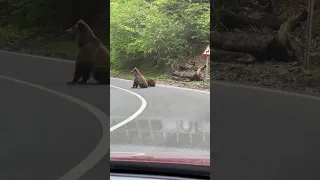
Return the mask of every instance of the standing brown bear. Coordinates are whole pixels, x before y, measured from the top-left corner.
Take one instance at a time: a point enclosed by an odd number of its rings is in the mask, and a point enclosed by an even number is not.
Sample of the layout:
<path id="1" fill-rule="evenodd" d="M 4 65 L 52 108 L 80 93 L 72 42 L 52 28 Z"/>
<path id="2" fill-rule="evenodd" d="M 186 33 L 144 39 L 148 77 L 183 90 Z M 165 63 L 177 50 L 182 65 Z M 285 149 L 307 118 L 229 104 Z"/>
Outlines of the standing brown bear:
<path id="1" fill-rule="evenodd" d="M 76 57 L 76 61 L 74 73 L 72 81 L 66 83 L 70 85 L 81 84 L 85 84 L 89 79 L 91 74 L 96 81 L 100 84 L 110 84 L 110 77 L 109 73 L 110 61 L 110 54 L 108 50 L 104 46 L 101 42 L 94 34 L 90 27 L 82 20 L 80 19 L 73 27 L 67 30 L 68 33 L 72 35 L 76 35 L 76 42 L 78 46 L 79 51 Z M 78 81 L 81 79 L 80 83 Z"/>

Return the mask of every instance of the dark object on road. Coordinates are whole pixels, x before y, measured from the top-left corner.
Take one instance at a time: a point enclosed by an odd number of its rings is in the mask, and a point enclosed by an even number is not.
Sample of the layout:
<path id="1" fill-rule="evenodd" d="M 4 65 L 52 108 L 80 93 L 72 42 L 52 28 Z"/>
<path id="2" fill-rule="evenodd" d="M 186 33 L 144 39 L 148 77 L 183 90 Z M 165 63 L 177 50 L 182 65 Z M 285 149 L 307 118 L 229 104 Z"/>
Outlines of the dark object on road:
<path id="1" fill-rule="evenodd" d="M 76 61 L 75 70 L 73 80 L 66 83 L 72 85 L 77 84 L 81 77 L 82 78 L 79 84 L 85 84 L 89 79 L 91 74 L 96 81 L 100 84 L 110 84 L 110 77 L 109 73 L 110 61 L 110 54 L 108 50 L 104 46 L 101 42 L 94 34 L 91 29 L 84 21 L 80 19 L 73 27 L 67 30 L 68 33 L 76 36 L 76 42 L 79 48 L 79 53 L 77 54 Z"/>
<path id="2" fill-rule="evenodd" d="M 151 79 L 147 79 L 148 86 L 151 87 L 155 87 L 156 83 L 155 80 Z"/>
<path id="3" fill-rule="evenodd" d="M 133 87 L 131 88 L 137 88 L 139 84 L 140 89 L 141 88 L 147 88 L 148 86 L 148 82 L 146 80 L 137 68 L 136 67 L 130 71 L 132 72 L 130 73 L 133 73 L 134 77 Z"/>

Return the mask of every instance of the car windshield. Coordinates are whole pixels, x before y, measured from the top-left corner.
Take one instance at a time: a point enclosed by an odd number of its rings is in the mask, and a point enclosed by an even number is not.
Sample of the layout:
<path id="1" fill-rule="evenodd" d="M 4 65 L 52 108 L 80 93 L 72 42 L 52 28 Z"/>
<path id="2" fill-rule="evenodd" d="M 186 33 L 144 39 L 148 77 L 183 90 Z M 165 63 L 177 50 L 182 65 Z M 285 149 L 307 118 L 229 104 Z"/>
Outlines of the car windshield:
<path id="1" fill-rule="evenodd" d="M 89 179 L 99 179 L 95 174 L 104 175 L 109 162 L 109 155 L 119 158 L 129 157 L 127 153 L 148 157 L 160 162 L 159 158 L 175 158 L 174 162 L 182 164 L 188 163 L 195 164 L 191 159 L 207 159 L 205 166 L 209 166 L 210 154 L 210 75 L 209 56 L 210 4 L 208 0 L 140 0 L 82 1 L 60 0 L 48 1 L 12 0 L 0 2 L 0 92 L 0 136 L 3 148 L 0 149 L 0 179 L 51 179 L 68 180 L 80 178 Z"/>
<path id="2" fill-rule="evenodd" d="M 111 54 L 111 79 L 111 91 L 110 148 L 111 152 L 161 153 L 206 153 L 209 158 L 210 146 L 210 97 L 209 72 L 206 76 L 206 61 L 209 57 L 203 54 L 209 43 L 210 17 L 210 2 L 199 0 L 195 1 L 165 0 L 135 0 L 129 1 L 111 0 L 110 23 L 111 36 L 110 40 Z M 133 81 L 142 81 L 141 76 L 147 80 L 152 79 L 156 82 L 155 87 L 142 88 L 138 84 L 138 88 L 134 88 Z M 138 69 L 140 73 L 131 72 L 134 68 Z"/>
<path id="3" fill-rule="evenodd" d="M 214 2 L 214 8 L 211 17 L 212 22 L 211 39 L 211 50 L 214 56 L 211 86 L 212 102 L 211 107 L 215 125 L 211 131 L 216 138 L 214 147 L 219 147 L 218 157 L 213 154 L 216 170 L 216 179 L 319 179 L 319 174 L 315 165 L 319 163 L 318 143 L 319 135 L 319 121 L 320 117 L 319 104 L 320 83 L 319 78 L 320 67 L 319 44 L 320 33 L 319 18 L 320 8 L 318 0 L 245 0 L 241 1 L 223 0 Z"/>

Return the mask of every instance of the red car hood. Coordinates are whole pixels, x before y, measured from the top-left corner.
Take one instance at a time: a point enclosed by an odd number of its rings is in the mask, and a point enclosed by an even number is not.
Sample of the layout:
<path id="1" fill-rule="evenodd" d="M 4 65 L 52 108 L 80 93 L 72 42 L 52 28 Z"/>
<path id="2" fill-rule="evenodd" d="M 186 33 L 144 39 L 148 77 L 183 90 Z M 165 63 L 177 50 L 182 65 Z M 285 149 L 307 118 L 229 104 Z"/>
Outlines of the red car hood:
<path id="1" fill-rule="evenodd" d="M 210 154 L 208 153 L 165 153 L 139 153 L 119 152 L 111 152 L 110 155 L 110 161 L 124 161 L 145 162 L 165 163 L 180 164 L 184 164 L 202 166 L 210 166 Z"/>

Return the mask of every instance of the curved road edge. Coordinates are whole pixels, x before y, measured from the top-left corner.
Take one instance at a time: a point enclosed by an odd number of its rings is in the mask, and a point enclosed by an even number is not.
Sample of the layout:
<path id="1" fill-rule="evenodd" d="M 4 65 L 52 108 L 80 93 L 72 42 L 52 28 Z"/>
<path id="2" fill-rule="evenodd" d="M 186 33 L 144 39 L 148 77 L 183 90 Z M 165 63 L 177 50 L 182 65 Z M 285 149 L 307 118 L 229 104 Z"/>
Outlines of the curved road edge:
<path id="1" fill-rule="evenodd" d="M 143 112 L 147 105 L 147 103 L 145 99 L 143 97 L 136 93 L 122 88 L 115 86 L 111 85 L 109 86 L 126 92 L 127 92 L 136 96 L 140 99 L 142 103 L 140 107 L 136 112 L 126 119 L 110 128 L 110 133 L 120 127 L 128 123 L 134 119 L 140 114 Z"/>
<path id="2" fill-rule="evenodd" d="M 157 86 L 159 86 L 164 87 L 177 89 L 184 90 L 197 92 L 210 94 L 210 91 L 206 91 L 194 89 L 188 88 L 179 87 L 166 85 L 161 84 L 157 84 Z M 109 77 L 112 79 L 126 81 L 132 82 L 132 80 L 117 78 L 113 77 Z"/>
<path id="3" fill-rule="evenodd" d="M 100 122 L 103 130 L 101 139 L 94 150 L 81 162 L 67 173 L 57 180 L 76 180 L 82 176 L 96 164 L 108 153 L 109 149 L 109 134 L 108 129 L 109 125 L 106 120 L 110 118 L 99 109 L 92 105 L 86 102 L 79 99 L 65 94 L 45 87 L 35 84 L 6 76 L 0 75 L 0 78 L 6 80 L 25 85 L 35 88 L 60 97 L 70 101 L 81 107 L 82 107 L 92 113 Z"/>
<path id="4" fill-rule="evenodd" d="M 244 88 L 253 90 L 257 90 L 269 92 L 278 93 L 285 95 L 289 95 L 302 97 L 309 98 L 317 100 L 320 100 L 320 97 L 317 97 L 317 95 L 302 93 L 293 92 L 278 90 L 261 87 L 255 86 L 246 85 L 242 84 L 238 84 L 229 82 L 211 81 L 210 80 L 210 85 L 222 85 L 232 87 Z M 0 50 L 0 53 L 6 53 L 15 55 L 32 57 L 36 58 L 40 58 L 48 60 L 57 61 L 65 63 L 73 64 L 74 62 L 75 61 L 49 57 L 41 56 L 37 55 L 25 54 L 21 53 L 13 52 L 8 51 Z M 209 91 L 204 91 L 187 88 L 185 88 L 170 86 L 159 84 L 159 86 L 161 86 L 171 88 L 181 89 L 193 91 L 197 92 L 210 93 Z M 111 77 L 110 78 L 119 80 L 130 81 L 130 80 L 123 79 Z"/>
<path id="5" fill-rule="evenodd" d="M 235 83 L 225 82 L 215 81 L 211 81 L 211 85 L 218 85 L 228 87 L 232 87 L 246 89 L 250 90 L 261 91 L 271 93 L 275 93 L 283 95 L 292 96 L 303 98 L 305 98 L 315 100 L 320 100 L 320 95 L 316 94 L 311 94 L 300 92 L 302 93 L 286 91 L 274 89 L 261 87 L 248 85 L 239 84 Z"/>
<path id="6" fill-rule="evenodd" d="M 26 54 L 21 53 L 13 52 L 8 51 L 0 50 L 0 53 L 6 53 L 15 55 L 31 57 L 44 59 L 53 61 L 57 61 L 65 63 L 74 64 L 75 62 L 71 60 L 62 59 L 50 57 L 40 56 L 36 55 Z M 183 90 L 187 90 L 197 92 L 207 93 L 210 94 L 210 91 L 205 91 L 193 89 L 187 88 L 178 87 L 174 86 L 170 86 L 161 84 L 158 84 L 158 86 L 162 86 L 163 87 L 179 89 Z M 124 79 L 112 77 L 109 77 L 113 79 L 128 81 L 132 81 L 130 80 Z"/>

